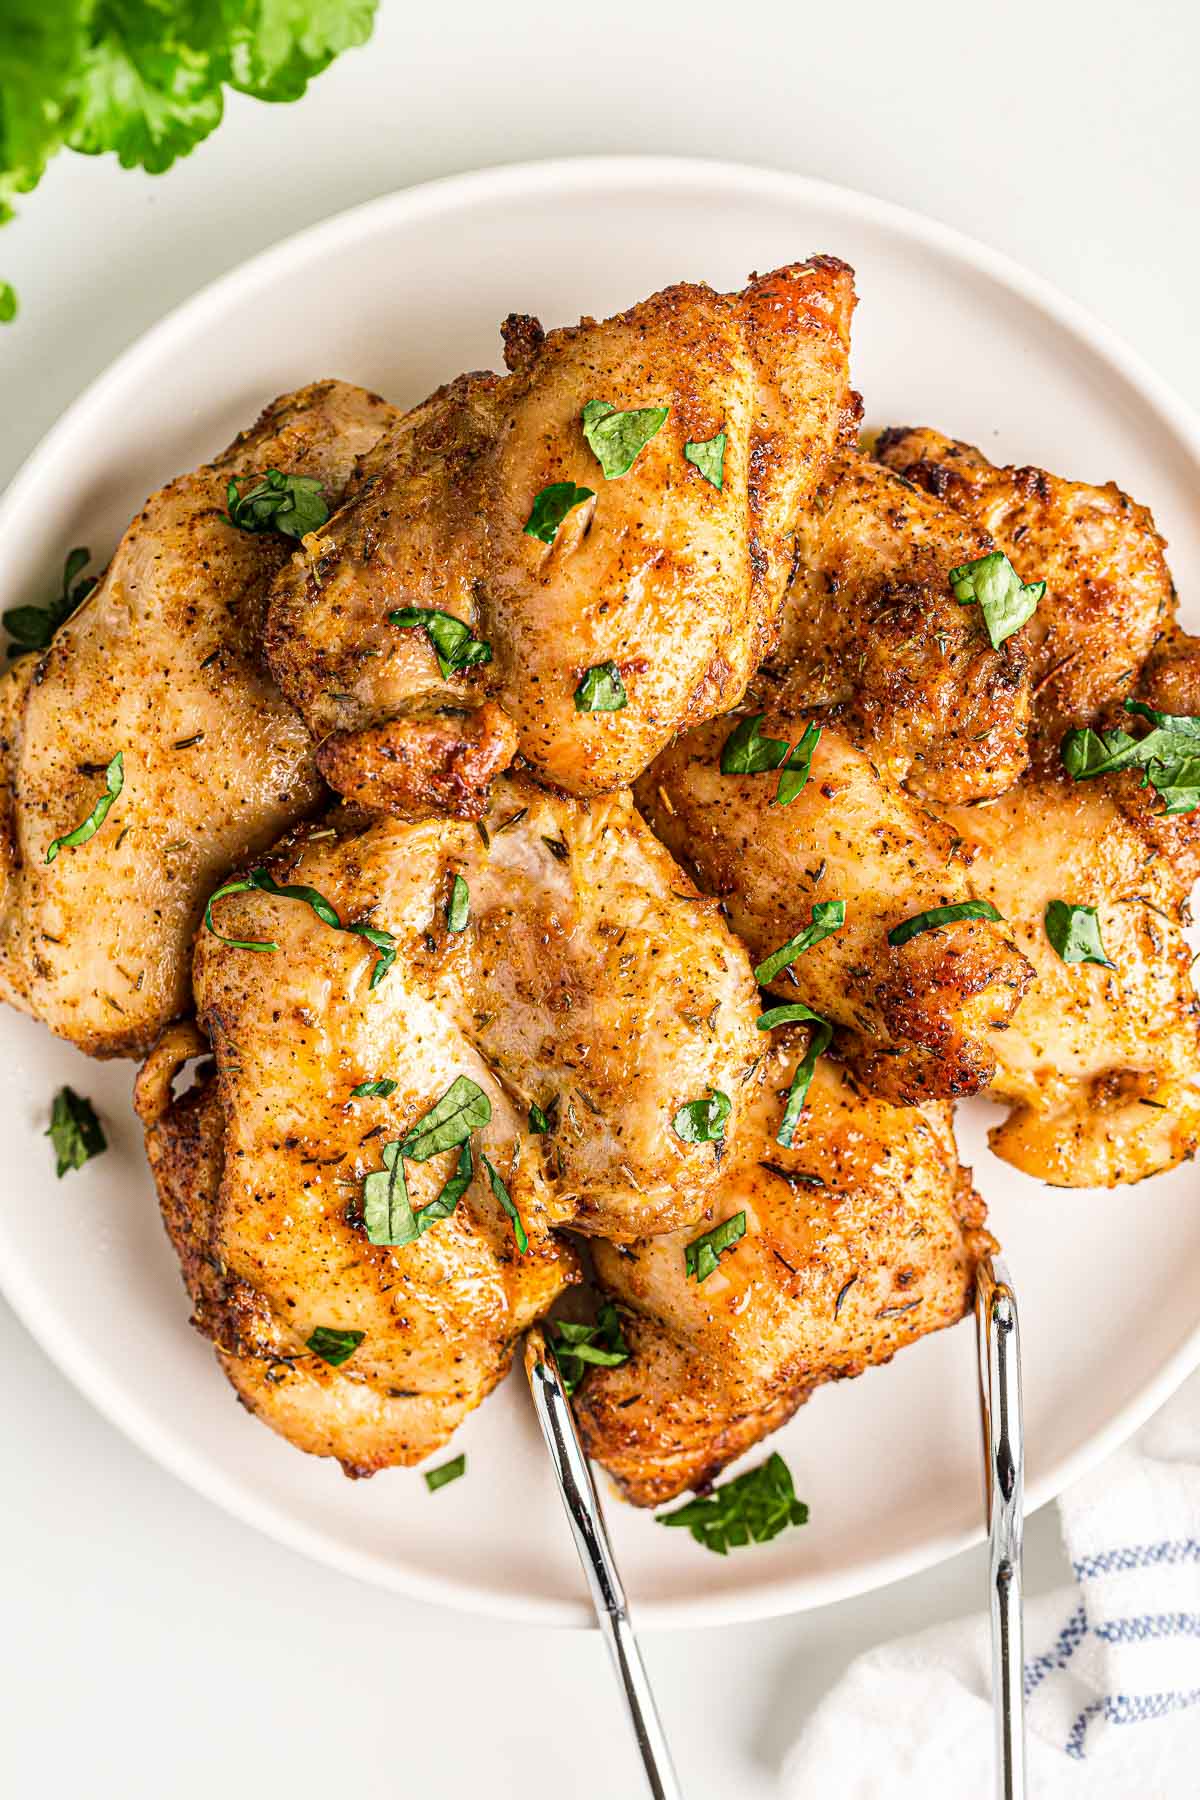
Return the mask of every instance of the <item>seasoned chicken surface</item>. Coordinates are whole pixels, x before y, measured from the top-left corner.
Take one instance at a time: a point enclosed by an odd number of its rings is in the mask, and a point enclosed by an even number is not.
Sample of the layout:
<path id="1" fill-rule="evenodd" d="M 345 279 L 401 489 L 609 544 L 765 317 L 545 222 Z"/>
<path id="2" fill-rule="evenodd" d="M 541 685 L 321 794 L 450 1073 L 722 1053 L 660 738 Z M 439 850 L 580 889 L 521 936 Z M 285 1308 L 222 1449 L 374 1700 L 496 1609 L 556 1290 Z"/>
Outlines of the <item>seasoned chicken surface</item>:
<path id="1" fill-rule="evenodd" d="M 464 376 L 405 418 L 368 466 L 369 479 L 275 581 L 266 640 L 272 670 L 320 743 L 319 764 L 332 785 L 354 800 L 404 817 L 439 811 L 470 818 L 483 813 L 491 779 L 518 751 L 543 780 L 580 796 L 629 785 L 677 730 L 732 707 L 773 638 L 792 553 L 795 515 L 857 414 L 847 363 L 853 273 L 834 258 L 818 257 L 753 280 L 742 293 L 723 294 L 689 283 L 670 288 L 610 320 L 543 333 L 534 320 L 509 320 L 509 376 Z M 609 477 L 585 434 L 591 402 L 626 414 L 669 409 L 629 466 Z M 447 613 L 485 647 L 467 667 L 445 673 L 421 618 Z M 537 537 L 535 502 L 563 485 L 576 503 Z"/>
<path id="2" fill-rule="evenodd" d="M 343 382 L 321 382 L 280 399 L 216 461 L 154 494 L 128 529 L 99 584 L 42 655 L 23 656 L 0 681 L 0 995 L 93 1055 L 133 1055 L 145 1050 L 166 1022 L 189 1007 L 191 942 L 207 894 L 234 861 L 268 847 L 292 821 L 315 808 L 324 792 L 307 731 L 259 663 L 267 586 L 293 547 L 278 533 L 237 530 L 226 519 L 226 485 L 274 468 L 319 479 L 332 500 L 341 497 L 358 458 L 397 415 L 381 399 Z M 105 770 L 120 751 L 124 786 L 91 840 L 46 857 L 53 840 L 80 826 L 106 791 Z"/>
<path id="3" fill-rule="evenodd" d="M 679 738 L 655 763 L 635 790 L 645 818 L 705 891 L 719 898 L 756 966 L 804 930 L 820 902 L 842 901 L 846 921 L 835 933 L 803 951 L 765 985 L 781 1000 L 799 1000 L 839 1027 L 839 1048 L 877 1091 L 908 1102 L 973 1093 L 990 1081 L 995 1069 L 994 1031 L 1006 1027 L 1031 979 L 1030 966 L 1012 943 L 1007 926 L 976 919 L 955 922 L 891 947 L 888 932 L 923 911 L 973 897 L 957 830 L 935 818 L 880 772 L 838 726 L 823 725 L 802 792 L 785 805 L 776 803 L 779 773 L 722 774 L 721 750 L 743 714 L 711 722 Z M 761 735 L 799 744 L 809 720 L 778 701 L 769 685 L 759 682 Z"/>
<path id="4" fill-rule="evenodd" d="M 300 827 L 267 863 L 276 886 L 300 886 L 333 908 L 343 928 L 324 923 L 305 901 L 250 889 L 214 901 L 214 933 L 200 933 L 194 970 L 198 1017 L 216 1056 L 217 1085 L 171 1107 L 166 1090 L 182 1053 L 168 1041 L 141 1079 L 150 1154 L 203 1329 L 217 1341 L 234 1382 L 260 1415 L 295 1442 L 362 1471 L 425 1456 L 506 1371 L 514 1338 L 572 1276 L 575 1261 L 548 1233 L 563 1222 L 619 1240 L 696 1221 L 721 1177 L 712 1143 L 684 1142 L 673 1121 L 681 1108 L 718 1090 L 730 1098 L 729 1131 L 736 1134 L 761 1078 L 756 996 L 744 952 L 642 824 L 627 794 L 590 805 L 550 796 L 524 777 L 499 780 L 484 831 L 450 819 L 405 822 L 339 810 L 325 825 Z M 485 1095 L 491 1117 L 474 1133 L 474 1177 L 457 1210 L 402 1248 L 368 1241 L 358 1215 L 366 1176 L 387 1166 L 384 1156 L 463 1076 Z M 365 1332 L 363 1343 L 336 1377 L 305 1358 L 305 1345 L 317 1327 Z M 430 1204 L 456 1169 L 457 1148 L 404 1164 L 412 1208 Z M 532 1246 L 528 1257 L 482 1163 L 488 1157 Z M 376 975 L 390 947 L 353 933 L 364 922 L 394 939 L 395 964 Z M 469 890 L 469 915 L 451 913 L 458 878 Z M 391 1091 L 355 1096 L 362 1083 L 395 1084 Z M 297 1358 L 292 1376 L 279 1379 L 278 1359 Z"/>
<path id="5" fill-rule="evenodd" d="M 1161 1172 L 1194 1155 L 1200 1140 L 1200 1012 L 1190 974 L 1192 953 L 1182 935 L 1200 833 L 1193 816 L 1160 821 L 1177 835 L 1174 859 L 1153 841 L 1158 825 L 1151 814 L 1143 824 L 1138 810 L 1143 792 L 1125 775 L 1078 783 L 1063 777 L 1032 777 L 989 807 L 950 810 L 946 818 L 977 851 L 969 871 L 973 890 L 996 905 L 1037 976 L 1009 1026 L 992 1038 L 998 1069 L 989 1094 L 1013 1104 L 1006 1120 L 990 1132 L 993 1151 L 1030 1174 L 1060 1186 L 1111 1186 Z M 1114 968 L 1062 961 L 1046 934 L 1045 907 L 1054 900 L 1098 909 L 1100 942 Z"/>
<path id="6" fill-rule="evenodd" d="M 767 668 L 784 674 L 795 706 L 835 707 L 851 738 L 886 772 L 920 798 L 954 803 L 993 796 L 1011 786 L 1026 766 L 1031 685 L 1020 634 L 992 649 L 978 607 L 958 604 L 947 580 L 950 570 L 989 552 L 991 539 L 952 510 L 855 450 L 832 459 L 797 517 L 796 564 L 783 609 L 780 639 Z"/>
<path id="7" fill-rule="evenodd" d="M 620 1367 L 590 1370 L 575 1403 L 586 1446 L 635 1504 L 653 1505 L 712 1480 L 723 1466 L 784 1422 L 822 1382 L 859 1374 L 928 1332 L 957 1322 L 969 1308 L 977 1259 L 990 1246 L 982 1204 L 957 1160 L 947 1107 L 903 1108 L 860 1093 L 844 1071 L 820 1061 L 792 1148 L 774 1142 L 785 1087 L 804 1048 L 805 1032 L 779 1032 L 765 1083 L 741 1139 L 726 1157 L 722 1184 L 704 1216 L 706 1226 L 745 1212 L 747 1231 L 701 1284 L 686 1276 L 684 1252 L 695 1231 L 679 1231 L 624 1247 L 595 1245 L 597 1277 L 628 1314 L 622 1322 L 632 1358 Z"/>
<path id="8" fill-rule="evenodd" d="M 1046 580 L 1048 590 L 1020 635 L 1030 660 L 1037 695 L 1039 722 L 1053 739 L 1065 725 L 1090 723 L 1106 705 L 1131 693 L 1133 678 L 1176 613 L 1175 595 L 1160 536 L 1150 513 L 1111 482 L 1101 487 L 1066 479 L 1031 466 L 996 467 L 979 450 L 924 427 L 884 431 L 876 454 L 889 467 L 954 509 L 1007 554 L 1025 581 Z"/>

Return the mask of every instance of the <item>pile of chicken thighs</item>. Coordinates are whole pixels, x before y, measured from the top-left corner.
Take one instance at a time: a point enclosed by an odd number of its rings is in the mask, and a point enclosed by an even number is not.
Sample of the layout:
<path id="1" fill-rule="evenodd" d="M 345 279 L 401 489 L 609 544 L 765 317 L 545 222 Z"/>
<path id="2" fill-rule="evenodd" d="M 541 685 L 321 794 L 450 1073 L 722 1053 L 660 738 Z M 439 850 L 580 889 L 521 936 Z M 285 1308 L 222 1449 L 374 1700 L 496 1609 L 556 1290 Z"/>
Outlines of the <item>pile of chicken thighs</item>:
<path id="1" fill-rule="evenodd" d="M 574 1400 L 588 1448 L 638 1505 L 703 1485 L 829 1380 L 857 1373 L 964 1314 L 991 1237 L 953 1136 L 952 1101 L 984 1091 L 1002 1106 L 995 1153 L 1053 1185 L 1136 1182 L 1193 1155 L 1200 1136 L 1199 1026 L 1182 927 L 1200 860 L 1200 811 L 1168 810 L 1138 765 L 1076 780 L 1063 765 L 1064 734 L 1134 729 L 1126 701 L 1190 718 L 1200 712 L 1200 654 L 1179 628 L 1163 543 L 1148 512 L 1119 491 L 989 461 L 932 429 L 887 429 L 864 450 L 849 369 L 853 271 L 820 255 L 725 294 L 682 283 L 609 320 L 548 331 L 526 316 L 505 322 L 506 375 L 465 374 L 407 413 L 343 381 L 322 381 L 276 400 L 227 451 L 148 499 L 92 592 L 42 653 L 19 657 L 1 683 L 0 995 L 91 1055 L 142 1058 L 135 1095 L 165 1221 L 195 1311 L 241 1401 L 290 1442 L 361 1475 L 427 1458 L 505 1375 L 521 1333 L 571 1289 L 576 1320 L 614 1300 L 628 1357 L 589 1370 Z M 228 496 L 275 470 L 319 484 L 325 520 L 301 539 L 235 524 Z M 949 576 L 999 551 L 1043 596 L 1002 641 Z M 1065 960 L 1046 933 L 1051 902 L 1094 909 L 1105 962 Z M 124 784 L 95 835 L 46 856 L 91 808 L 118 751 Z M 896 930 L 941 907 L 950 921 Z"/>

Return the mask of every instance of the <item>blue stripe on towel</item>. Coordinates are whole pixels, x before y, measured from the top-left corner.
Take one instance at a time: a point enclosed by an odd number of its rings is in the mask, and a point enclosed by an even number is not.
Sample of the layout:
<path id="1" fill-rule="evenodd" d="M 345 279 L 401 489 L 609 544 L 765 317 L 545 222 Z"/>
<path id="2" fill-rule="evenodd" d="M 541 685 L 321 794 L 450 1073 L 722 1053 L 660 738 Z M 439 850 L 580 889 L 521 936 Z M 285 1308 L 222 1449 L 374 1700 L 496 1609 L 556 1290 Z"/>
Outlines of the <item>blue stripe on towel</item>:
<path id="1" fill-rule="evenodd" d="M 1179 1635 L 1200 1636 L 1200 1614 L 1192 1612 L 1179 1612 L 1170 1614 L 1144 1615 L 1111 1620 L 1093 1627 L 1094 1635 L 1103 1641 L 1110 1643 L 1138 1642 Z"/>
<path id="2" fill-rule="evenodd" d="M 1087 1634 L 1088 1626 L 1085 1606 L 1081 1601 L 1060 1632 L 1051 1651 L 1026 1661 L 1024 1673 L 1024 1695 L 1027 1700 L 1048 1675 L 1064 1668 Z"/>
<path id="3" fill-rule="evenodd" d="M 1200 1698 L 1200 1689 L 1131 1696 L 1122 1695 L 1108 1696 L 1092 1701 L 1078 1716 L 1072 1726 L 1065 1745 L 1066 1753 L 1081 1761 L 1085 1756 L 1084 1743 L 1091 1720 L 1102 1713 L 1108 1722 L 1115 1724 L 1143 1722 L 1160 1718 L 1195 1704 Z"/>
<path id="4" fill-rule="evenodd" d="M 1200 1540 L 1188 1539 L 1163 1541 L 1158 1543 L 1117 1548 L 1074 1561 L 1073 1568 L 1076 1579 L 1081 1581 L 1108 1574 L 1161 1565 L 1170 1566 L 1186 1562 L 1200 1562 Z"/>

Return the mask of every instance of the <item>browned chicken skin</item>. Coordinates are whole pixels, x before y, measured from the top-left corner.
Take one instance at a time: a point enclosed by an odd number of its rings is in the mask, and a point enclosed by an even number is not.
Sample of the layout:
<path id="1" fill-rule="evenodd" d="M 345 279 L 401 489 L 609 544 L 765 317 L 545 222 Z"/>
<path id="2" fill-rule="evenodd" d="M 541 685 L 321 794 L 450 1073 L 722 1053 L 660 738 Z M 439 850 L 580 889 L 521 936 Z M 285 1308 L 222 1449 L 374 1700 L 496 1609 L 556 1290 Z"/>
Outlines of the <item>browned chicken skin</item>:
<path id="1" fill-rule="evenodd" d="M 793 550 L 793 518 L 857 413 L 847 374 L 852 272 L 836 259 L 819 257 L 754 280 L 738 295 L 681 283 L 609 320 L 543 334 L 533 321 L 509 322 L 510 376 L 464 376 L 408 416 L 364 468 L 368 480 L 275 581 L 266 636 L 271 668 L 321 744 L 320 766 L 332 784 L 362 803 L 406 817 L 437 811 L 479 817 L 493 776 L 518 750 L 544 781 L 581 796 L 629 785 L 677 730 L 733 706 L 772 639 Z M 583 407 L 593 400 L 623 411 L 668 406 L 668 416 L 625 473 L 607 480 L 583 433 Z M 448 612 L 491 648 L 491 660 L 444 677 L 424 629 L 389 624 L 388 612 L 411 607 Z M 547 543 L 525 532 L 536 495 L 558 482 L 589 490 Z M 575 697 L 588 670 L 615 665 L 627 702 L 615 710 L 578 710 Z M 720 488 L 684 452 L 726 434 Z"/>

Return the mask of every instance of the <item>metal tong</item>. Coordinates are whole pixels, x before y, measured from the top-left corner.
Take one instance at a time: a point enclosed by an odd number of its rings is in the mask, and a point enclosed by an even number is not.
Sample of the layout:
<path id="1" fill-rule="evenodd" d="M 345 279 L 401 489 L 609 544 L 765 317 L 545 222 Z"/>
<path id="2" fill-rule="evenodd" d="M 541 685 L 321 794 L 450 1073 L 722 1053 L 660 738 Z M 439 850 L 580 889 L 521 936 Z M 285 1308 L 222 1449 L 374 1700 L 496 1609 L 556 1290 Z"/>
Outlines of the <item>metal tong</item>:
<path id="1" fill-rule="evenodd" d="M 625 1594 L 606 1529 L 602 1509 L 555 1358 L 540 1329 L 534 1328 L 526 1335 L 525 1366 L 536 1414 L 544 1437 L 602 1634 L 605 1638 L 653 1800 L 683 1800 L 629 1615 Z"/>
<path id="2" fill-rule="evenodd" d="M 976 1276 L 976 1312 L 988 1530 L 993 1702 L 997 1800 L 1025 1800 L 1024 1670 L 1022 1579 L 1024 1445 L 1023 1441 L 1020 1336 L 1015 1292 L 1005 1262 L 990 1255 L 981 1260 Z"/>

